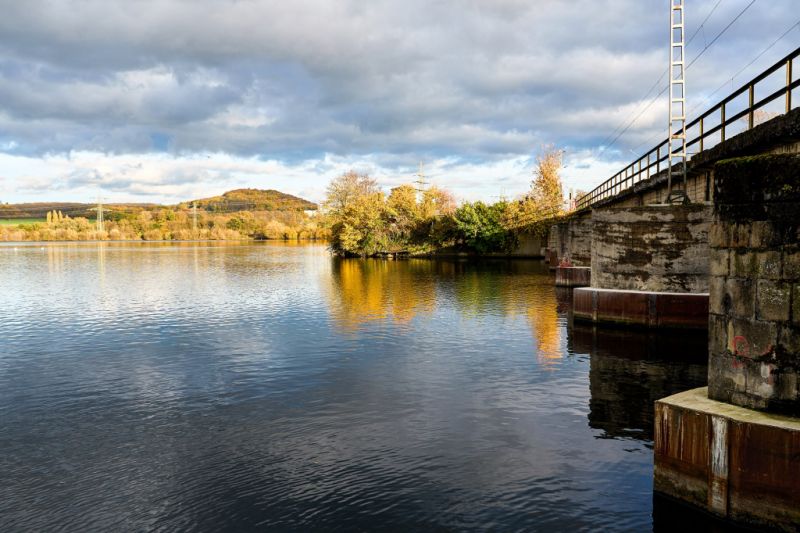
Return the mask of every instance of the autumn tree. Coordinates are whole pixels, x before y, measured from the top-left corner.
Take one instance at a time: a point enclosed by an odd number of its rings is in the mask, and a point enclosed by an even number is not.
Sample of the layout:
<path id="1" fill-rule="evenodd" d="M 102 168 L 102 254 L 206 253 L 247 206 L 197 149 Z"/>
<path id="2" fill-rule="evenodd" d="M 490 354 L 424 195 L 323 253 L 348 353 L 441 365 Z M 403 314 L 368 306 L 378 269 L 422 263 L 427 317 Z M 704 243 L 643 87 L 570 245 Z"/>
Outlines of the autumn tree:
<path id="1" fill-rule="evenodd" d="M 506 211 L 504 222 L 507 228 L 519 231 L 526 231 L 537 232 L 545 221 L 563 215 L 563 195 L 561 182 L 559 174 L 562 164 L 562 150 L 557 150 L 551 146 L 545 148 L 537 158 L 537 164 L 533 171 L 534 178 L 531 185 L 531 189 L 523 198 L 511 203 Z"/>
<path id="2" fill-rule="evenodd" d="M 441 245 L 443 240 L 440 236 L 446 233 L 437 229 L 437 220 L 455 210 L 455 203 L 451 195 L 443 190 L 433 187 L 419 194 L 412 185 L 406 184 L 393 188 L 387 196 L 382 193 L 373 179 L 368 176 L 350 171 L 334 179 L 328 187 L 325 203 L 325 219 L 330 230 L 330 244 L 333 251 L 342 255 L 356 255 L 365 256 L 389 253 L 412 253 L 429 252 L 435 247 Z"/>
<path id="3" fill-rule="evenodd" d="M 386 201 L 375 180 L 365 174 L 349 171 L 331 181 L 327 189 L 327 195 L 324 204 L 327 222 L 330 228 L 331 237 L 330 246 L 334 252 L 344 255 L 372 255 L 386 251 Z"/>
<path id="4" fill-rule="evenodd" d="M 559 174 L 562 164 L 562 157 L 563 151 L 549 147 L 537 157 L 537 165 L 534 171 L 534 178 L 530 195 L 536 203 L 540 215 L 544 218 L 552 218 L 563 213 L 563 195 L 561 181 Z"/>
<path id="5" fill-rule="evenodd" d="M 327 188 L 324 206 L 329 213 L 337 214 L 341 214 L 351 207 L 360 199 L 371 194 L 380 193 L 380 190 L 375 180 L 371 178 L 368 174 L 355 172 L 351 170 L 332 180 Z"/>
<path id="6" fill-rule="evenodd" d="M 421 217 L 419 206 L 417 202 L 417 192 L 415 188 L 410 185 L 402 185 L 392 189 L 387 199 L 387 211 L 386 215 L 390 223 L 389 228 L 392 240 L 396 242 L 407 241 L 419 222 Z"/>
<path id="7" fill-rule="evenodd" d="M 453 213 L 457 207 L 456 202 L 452 194 L 448 191 L 435 187 L 430 187 L 422 193 L 421 210 L 424 217 L 432 217 L 436 216 L 449 215 Z"/>

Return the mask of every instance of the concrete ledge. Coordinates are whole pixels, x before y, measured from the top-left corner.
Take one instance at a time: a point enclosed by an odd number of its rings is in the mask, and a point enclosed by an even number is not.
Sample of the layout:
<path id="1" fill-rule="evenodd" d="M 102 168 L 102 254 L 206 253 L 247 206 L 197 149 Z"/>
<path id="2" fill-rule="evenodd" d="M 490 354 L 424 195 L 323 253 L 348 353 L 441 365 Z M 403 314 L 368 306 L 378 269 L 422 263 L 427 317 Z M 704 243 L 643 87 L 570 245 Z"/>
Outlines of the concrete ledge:
<path id="1" fill-rule="evenodd" d="M 768 526 L 795 532 L 800 522 L 800 419 L 760 412 L 709 399 L 707 386 L 673 395 L 656 402 L 654 435 L 655 453 L 654 487 L 656 491 L 734 521 L 753 526 Z"/>
<path id="2" fill-rule="evenodd" d="M 586 287 L 590 285 L 591 277 L 591 267 L 559 267 L 556 268 L 555 279 L 555 285 L 562 287 Z"/>
<path id="3" fill-rule="evenodd" d="M 708 329 L 708 311 L 709 295 L 705 293 L 682 293 L 603 289 L 586 287 L 575 289 L 573 293 L 573 315 L 575 320 L 653 328 L 675 328 Z"/>

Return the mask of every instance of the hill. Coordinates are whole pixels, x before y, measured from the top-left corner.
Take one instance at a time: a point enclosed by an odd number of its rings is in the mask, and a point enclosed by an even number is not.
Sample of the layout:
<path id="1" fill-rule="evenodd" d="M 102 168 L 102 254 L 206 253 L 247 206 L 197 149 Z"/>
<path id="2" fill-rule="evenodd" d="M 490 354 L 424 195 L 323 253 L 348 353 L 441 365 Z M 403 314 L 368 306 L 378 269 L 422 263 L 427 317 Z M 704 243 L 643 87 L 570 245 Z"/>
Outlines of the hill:
<path id="1" fill-rule="evenodd" d="M 221 213 L 243 211 L 269 211 L 298 212 L 317 209 L 317 205 L 304 199 L 275 190 L 245 189 L 230 190 L 219 196 L 196 200 L 198 208 L 211 212 Z M 95 218 L 97 203 L 61 202 L 35 202 L 37 203 L 0 204 L 0 219 L 43 219 L 49 211 L 57 210 L 68 216 L 75 217 Z M 142 210 L 153 211 L 170 207 L 156 204 L 130 203 L 109 203 L 103 205 L 109 215 L 112 213 L 131 214 L 135 215 Z M 187 201 L 172 207 L 189 210 L 193 201 Z"/>
<path id="2" fill-rule="evenodd" d="M 199 208 L 212 212 L 253 211 L 294 211 L 317 210 L 317 205 L 304 199 L 275 190 L 247 189 L 235 189 L 227 192 L 220 196 L 195 200 Z M 191 207 L 192 201 L 180 204 L 180 207 Z"/>

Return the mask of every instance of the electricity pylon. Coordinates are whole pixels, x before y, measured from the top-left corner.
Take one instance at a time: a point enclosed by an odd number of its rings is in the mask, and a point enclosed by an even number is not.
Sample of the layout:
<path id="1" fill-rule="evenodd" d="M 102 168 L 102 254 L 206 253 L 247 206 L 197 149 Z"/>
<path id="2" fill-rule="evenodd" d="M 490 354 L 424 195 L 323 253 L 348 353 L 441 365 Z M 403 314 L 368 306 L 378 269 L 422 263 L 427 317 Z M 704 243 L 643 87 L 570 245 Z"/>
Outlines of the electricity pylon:
<path id="1" fill-rule="evenodd" d="M 104 232 L 104 223 L 103 212 L 102 197 L 98 196 L 96 227 L 98 232 Z"/>
<path id="2" fill-rule="evenodd" d="M 418 192 L 418 201 L 422 200 L 425 191 L 425 187 L 429 184 L 428 183 L 425 178 L 423 162 L 419 162 L 419 169 L 417 175 L 416 173 L 417 179 L 413 182 L 418 186 L 414 189 Z"/>

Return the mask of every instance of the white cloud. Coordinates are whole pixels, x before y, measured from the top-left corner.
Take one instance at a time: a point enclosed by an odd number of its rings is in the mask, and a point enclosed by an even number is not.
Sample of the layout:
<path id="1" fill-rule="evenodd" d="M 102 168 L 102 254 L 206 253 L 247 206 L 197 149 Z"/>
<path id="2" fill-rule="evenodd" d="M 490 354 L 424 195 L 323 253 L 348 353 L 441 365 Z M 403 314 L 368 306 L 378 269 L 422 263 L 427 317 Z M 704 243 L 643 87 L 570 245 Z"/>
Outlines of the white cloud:
<path id="1" fill-rule="evenodd" d="M 117 195 L 168 201 L 206 189 L 265 182 L 264 165 L 271 160 L 288 179 L 285 187 L 320 193 L 331 173 L 352 166 L 369 166 L 390 181 L 410 171 L 420 158 L 443 171 L 461 197 L 486 199 L 527 185 L 528 173 L 517 166 L 542 144 L 555 143 L 571 154 L 588 153 L 579 168 L 567 169 L 564 176 L 586 189 L 607 177 L 606 172 L 654 144 L 665 124 L 662 102 L 651 107 L 605 152 L 598 149 L 613 136 L 613 130 L 648 104 L 643 95 L 665 68 L 665 2 L 571 0 L 443 2 L 412 0 L 379 2 L 303 0 L 293 2 L 198 0 L 170 0 L 53 2 L 0 0 L 0 150 L 29 169 L 3 185 L 6 198 L 28 198 L 32 189 L 76 197 L 95 185 Z M 690 107 L 703 99 L 750 60 L 794 20 L 797 0 L 773 0 L 755 5 L 689 72 Z M 690 48 L 691 59 L 743 6 L 723 1 Z M 739 77 L 737 84 L 785 53 L 796 40 L 793 33 Z M 716 0 L 698 0 L 687 13 L 688 33 L 692 34 Z M 225 159 L 241 167 L 226 169 Z M 49 169 L 44 179 L 38 161 Z M 143 168 L 127 165 L 142 160 Z"/>
<path id="2" fill-rule="evenodd" d="M 124 155 L 109 155 L 93 152 L 78 152 L 65 156 L 58 155 L 34 158 L 0 154 L 0 190 L 6 196 L 12 192 L 22 201 L 62 200 L 85 201 L 101 195 L 109 201 L 133 201 L 175 203 L 189 199 L 217 195 L 229 189 L 243 187 L 272 188 L 321 202 L 327 181 L 351 168 L 370 173 L 385 190 L 414 180 L 418 169 L 417 164 L 390 168 L 382 164 L 380 158 L 368 157 L 355 159 L 328 154 L 320 160 L 309 160 L 294 164 L 214 153 L 177 157 L 164 154 Z M 461 200 L 495 199 L 501 195 L 512 198 L 528 191 L 532 177 L 531 159 L 525 155 L 491 162 L 471 163 L 452 158 L 425 161 L 424 170 L 429 183 L 452 191 Z M 568 167 L 565 174 L 567 185 L 573 181 Z"/>

